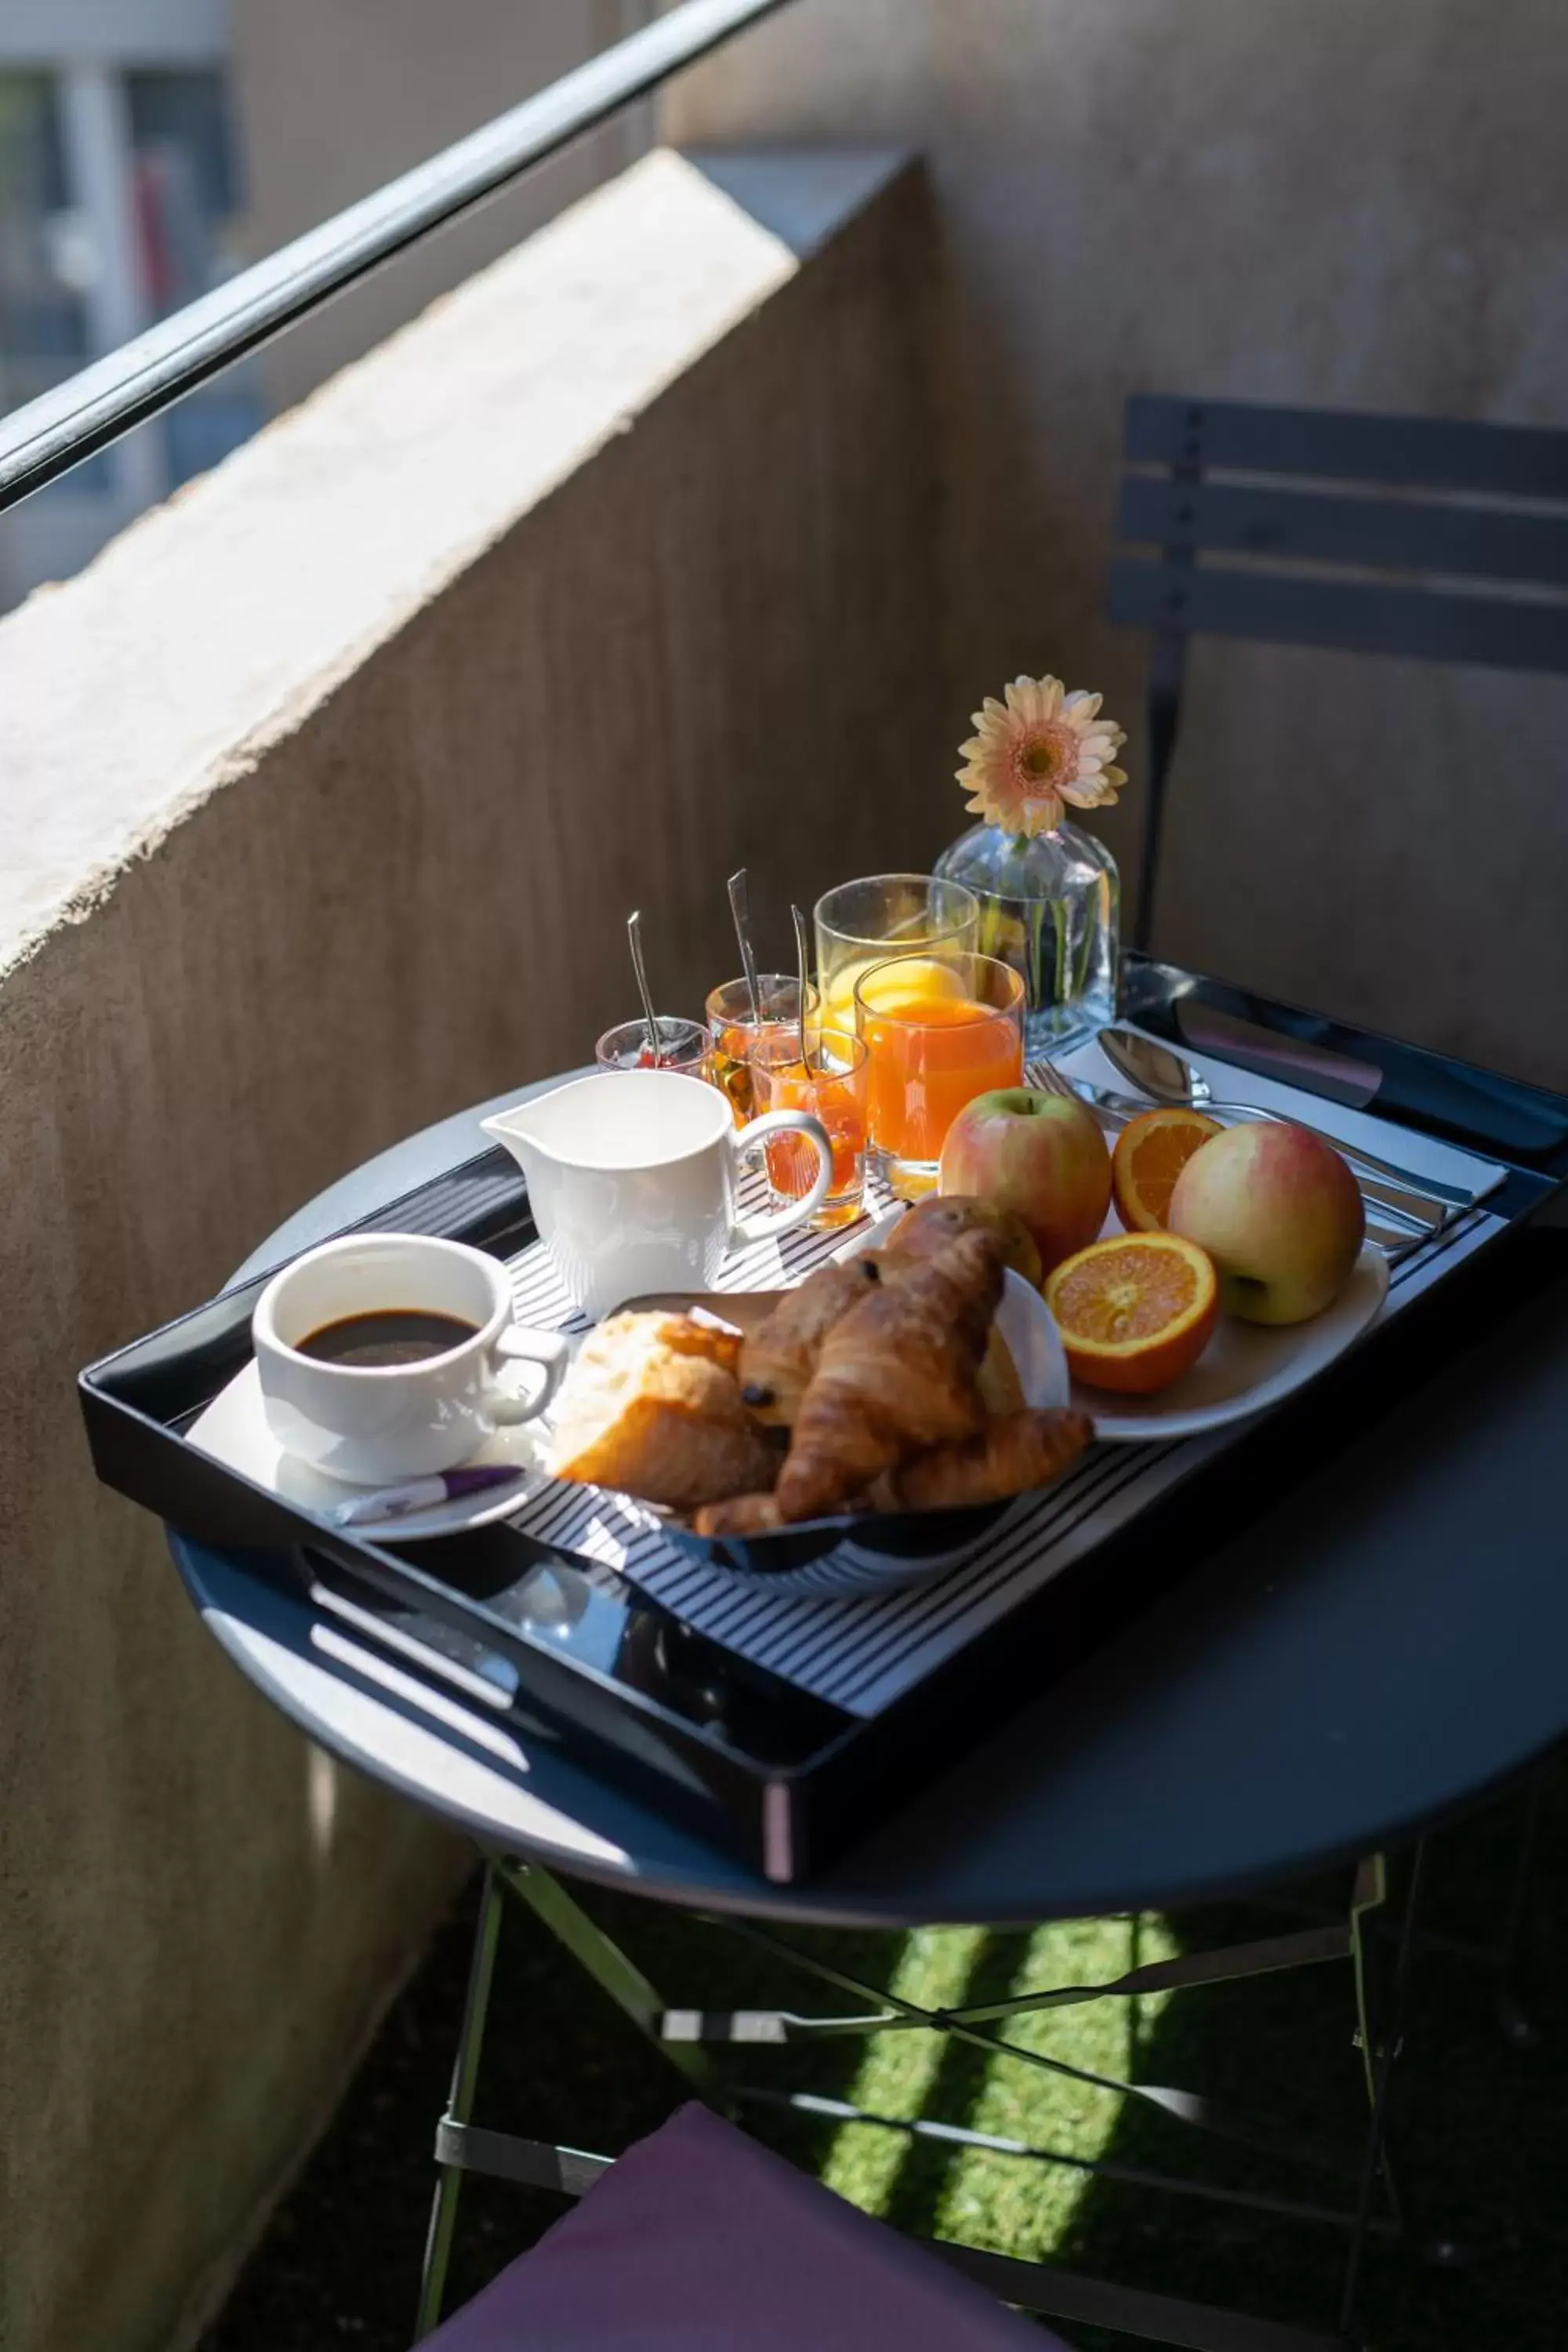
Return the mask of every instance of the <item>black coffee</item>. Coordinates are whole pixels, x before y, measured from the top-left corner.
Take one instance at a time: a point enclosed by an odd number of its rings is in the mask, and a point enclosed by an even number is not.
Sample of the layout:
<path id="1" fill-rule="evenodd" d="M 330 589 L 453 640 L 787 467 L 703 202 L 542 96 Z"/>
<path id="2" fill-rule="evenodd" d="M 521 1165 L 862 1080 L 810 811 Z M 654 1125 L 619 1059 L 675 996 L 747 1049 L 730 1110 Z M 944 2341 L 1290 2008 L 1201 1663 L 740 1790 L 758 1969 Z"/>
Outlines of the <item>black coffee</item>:
<path id="1" fill-rule="evenodd" d="M 392 1309 L 358 1314 L 334 1320 L 295 1344 L 299 1352 L 321 1360 L 361 1369 L 415 1364 L 447 1352 L 472 1339 L 479 1327 L 466 1319 L 437 1311 Z"/>

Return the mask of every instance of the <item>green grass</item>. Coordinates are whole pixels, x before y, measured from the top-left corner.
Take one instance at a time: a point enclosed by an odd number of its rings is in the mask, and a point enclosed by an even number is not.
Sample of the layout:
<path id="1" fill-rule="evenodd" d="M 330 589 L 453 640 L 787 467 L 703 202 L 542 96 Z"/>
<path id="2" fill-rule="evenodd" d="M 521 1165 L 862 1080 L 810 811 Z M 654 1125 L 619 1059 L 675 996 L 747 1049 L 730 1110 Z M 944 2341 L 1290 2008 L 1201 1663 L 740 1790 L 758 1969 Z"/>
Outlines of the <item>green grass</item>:
<path id="1" fill-rule="evenodd" d="M 1473 2254 L 1467 2268 L 1440 2272 L 1380 2246 L 1369 2266 L 1369 2333 L 1379 2352 L 1555 2352 L 1568 2333 L 1567 2006 L 1551 1963 L 1568 1926 L 1568 1816 L 1554 1790 L 1532 1921 L 1531 1993 L 1547 2038 L 1538 2053 L 1521 2057 L 1497 2032 L 1486 1970 L 1440 1951 L 1420 1958 L 1396 2110 L 1406 2173 L 1423 2231 L 1461 2235 Z M 1344 2242 L 1340 2231 L 1083 2172 L 749 2105 L 745 2124 L 868 2210 L 915 2234 L 945 2236 L 1309 2326 L 1332 2323 Z M 249 2352 L 350 2341 L 370 2352 L 402 2352 L 407 2341 L 430 2180 L 428 2151 L 457 2029 L 472 1914 L 471 1896 L 437 1940 L 418 1979 L 395 2010 L 329 2134 L 252 2263 L 204 2352 Z M 1180 2086 L 1354 2144 L 1366 2113 L 1348 1967 L 1338 1963 L 1241 1983 L 1041 2013 L 1005 2029 L 1020 2044 L 1092 2072 Z M 1143 2103 L 922 2032 L 742 2053 L 750 2080 L 822 2093 L 892 2117 L 936 2116 L 1087 2159 L 1340 2204 L 1348 2182 L 1176 2125 Z M 657 2124 L 680 2095 L 668 2067 L 515 1906 L 503 1934 L 478 2121 L 612 2151 Z M 1111 1978 L 1132 1963 L 1290 1926 L 1279 1911 L 1252 1906 L 1163 1918 L 1063 1924 L 1016 1936 L 965 1929 L 794 1939 L 921 2005 L 1003 1999 L 1030 1986 Z M 675 2002 L 841 2010 L 842 1997 L 723 1934 L 635 1901 L 590 1894 L 583 1898 Z M 1453 1935 L 1486 1937 L 1506 1896 L 1518 1808 L 1500 1806 L 1433 1842 L 1426 1923 Z M 557 2217 L 558 2200 L 476 2180 L 465 2187 L 452 2292 L 468 2294 Z M 1071 2329 L 1083 2352 L 1129 2341 Z"/>

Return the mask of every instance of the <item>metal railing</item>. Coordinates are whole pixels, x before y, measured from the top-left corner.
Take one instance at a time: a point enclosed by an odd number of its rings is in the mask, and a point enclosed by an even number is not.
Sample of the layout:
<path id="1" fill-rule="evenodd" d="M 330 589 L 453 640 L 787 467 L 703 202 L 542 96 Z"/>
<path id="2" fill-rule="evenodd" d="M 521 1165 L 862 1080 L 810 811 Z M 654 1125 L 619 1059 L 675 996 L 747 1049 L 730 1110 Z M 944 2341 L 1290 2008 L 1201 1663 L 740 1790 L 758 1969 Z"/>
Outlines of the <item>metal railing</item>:
<path id="1" fill-rule="evenodd" d="M 489 123 L 0 420 L 0 513 L 118 440 L 433 232 L 485 202 L 536 165 L 730 38 L 785 4 L 785 0 L 684 0 L 681 5 Z"/>

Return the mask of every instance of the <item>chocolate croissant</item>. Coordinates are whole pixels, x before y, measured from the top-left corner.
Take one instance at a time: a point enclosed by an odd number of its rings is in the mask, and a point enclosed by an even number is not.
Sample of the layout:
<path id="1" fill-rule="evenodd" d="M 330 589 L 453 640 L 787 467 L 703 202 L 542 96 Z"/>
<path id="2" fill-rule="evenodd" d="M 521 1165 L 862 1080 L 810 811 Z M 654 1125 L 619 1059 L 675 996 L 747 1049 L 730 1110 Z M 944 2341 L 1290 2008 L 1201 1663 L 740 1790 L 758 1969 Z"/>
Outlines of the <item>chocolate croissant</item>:
<path id="1" fill-rule="evenodd" d="M 1022 1410 L 990 1421 L 973 1436 L 939 1445 L 911 1456 L 878 1480 L 872 1498 L 878 1508 L 928 1509 L 968 1507 L 1008 1498 L 1050 1482 L 1073 1464 L 1093 1438 L 1093 1423 L 1088 1415 L 1071 1409 Z"/>
<path id="2" fill-rule="evenodd" d="M 881 1284 L 830 1327 L 795 1419 L 790 1452 L 777 1483 L 776 1497 L 784 1521 L 796 1521 L 832 1513 L 860 1496 L 879 1475 L 918 1451 L 975 1433 L 984 1416 L 976 1378 L 1004 1283 L 1001 1255 L 992 1236 L 973 1232 L 913 1267 L 896 1283 Z"/>
<path id="3" fill-rule="evenodd" d="M 880 1278 L 879 1261 L 868 1252 L 847 1261 L 823 1265 L 785 1294 L 762 1325 L 742 1343 L 739 1369 L 742 1398 L 754 1417 L 767 1426 L 792 1427 L 806 1387 L 816 1369 L 823 1342 L 835 1323 L 874 1291 Z"/>

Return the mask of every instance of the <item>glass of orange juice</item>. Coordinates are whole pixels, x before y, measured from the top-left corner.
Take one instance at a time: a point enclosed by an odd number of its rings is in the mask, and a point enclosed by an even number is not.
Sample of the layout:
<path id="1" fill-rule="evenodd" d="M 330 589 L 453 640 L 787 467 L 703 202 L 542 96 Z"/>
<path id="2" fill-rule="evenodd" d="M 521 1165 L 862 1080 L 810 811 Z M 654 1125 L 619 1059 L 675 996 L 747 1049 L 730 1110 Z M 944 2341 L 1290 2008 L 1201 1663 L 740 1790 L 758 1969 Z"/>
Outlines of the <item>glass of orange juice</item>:
<path id="1" fill-rule="evenodd" d="M 838 885 L 818 900 L 815 909 L 816 971 L 824 1023 L 845 1033 L 856 1030 L 855 990 L 859 978 L 873 964 L 896 956 L 930 956 L 977 950 L 981 906 L 972 891 L 962 884 L 926 874 L 895 873 L 859 878 Z"/>
<path id="2" fill-rule="evenodd" d="M 868 1048 L 868 1131 L 879 1172 L 892 1191 L 915 1198 L 933 1188 L 943 1142 L 955 1117 L 975 1096 L 1023 1084 L 1026 984 L 1012 967 L 985 955 L 960 953 L 899 958 L 872 965 L 861 973 L 855 991 L 858 1031 Z"/>
<path id="3" fill-rule="evenodd" d="M 861 1211 L 868 1133 L 868 1047 L 852 1033 L 810 1024 L 805 1038 L 810 1065 L 801 1060 L 801 1037 L 796 1028 L 766 1030 L 756 1036 L 750 1063 L 753 1108 L 757 1114 L 784 1108 L 805 1109 L 819 1119 L 831 1139 L 833 1165 L 829 1193 L 811 1223 L 821 1230 L 850 1223 Z M 816 1168 L 816 1152 L 795 1137 L 784 1136 L 768 1142 L 764 1154 L 773 1192 L 782 1200 L 799 1198 L 811 1188 Z"/>

